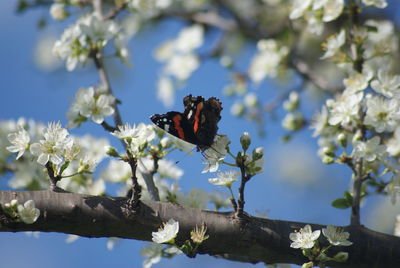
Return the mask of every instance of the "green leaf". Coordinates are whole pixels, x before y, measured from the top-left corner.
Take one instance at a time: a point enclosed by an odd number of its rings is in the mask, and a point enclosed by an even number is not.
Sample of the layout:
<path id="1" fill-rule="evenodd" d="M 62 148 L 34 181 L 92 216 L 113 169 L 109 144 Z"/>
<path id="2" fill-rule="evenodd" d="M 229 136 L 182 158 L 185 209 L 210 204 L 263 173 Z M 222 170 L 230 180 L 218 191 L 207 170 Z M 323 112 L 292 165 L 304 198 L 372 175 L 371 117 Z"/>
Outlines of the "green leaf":
<path id="1" fill-rule="evenodd" d="M 339 198 L 335 200 L 334 200 L 331 205 L 336 208 L 341 209 L 346 209 L 350 207 L 351 206 L 351 202 L 350 205 L 347 200 L 344 198 Z"/>

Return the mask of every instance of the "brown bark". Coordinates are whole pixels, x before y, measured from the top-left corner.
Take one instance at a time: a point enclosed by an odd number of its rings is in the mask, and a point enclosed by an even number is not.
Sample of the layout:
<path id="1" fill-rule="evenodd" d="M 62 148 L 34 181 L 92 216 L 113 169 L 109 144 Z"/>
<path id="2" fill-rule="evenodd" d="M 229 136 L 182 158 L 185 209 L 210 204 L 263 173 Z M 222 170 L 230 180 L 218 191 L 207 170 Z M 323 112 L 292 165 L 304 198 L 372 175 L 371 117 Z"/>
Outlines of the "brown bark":
<path id="1" fill-rule="evenodd" d="M 84 195 L 59 191 L 28 191 L 24 192 L 8 191 L 0 191 L 0 204 L 16 199 L 21 203 L 30 199 L 34 200 L 37 207 L 42 212 L 36 223 L 30 225 L 22 223 L 1 223 L 0 232 L 34 231 L 67 233 L 88 237 L 117 237 L 130 239 L 151 241 L 151 232 L 156 230 L 161 224 L 171 218 L 179 222 L 180 226 L 177 243 L 182 243 L 188 238 L 191 229 L 204 223 L 207 227 L 209 238 L 199 247 L 199 253 L 253 263 L 261 262 L 270 263 L 286 263 L 303 264 L 306 260 L 299 250 L 290 248 L 289 234 L 295 230 L 303 227 L 306 223 L 264 219 L 251 216 L 246 216 L 240 220 L 232 213 L 207 211 L 183 207 L 179 205 L 159 202 L 144 202 L 140 204 L 140 211 L 136 215 L 127 208 L 127 198 L 116 198 Z M 337 248 L 349 253 L 349 260 L 345 263 L 330 263 L 331 267 L 400 267 L 400 238 L 376 232 L 362 226 L 344 227 L 346 231 L 350 232 L 350 239 L 354 244 L 349 247 Z M 313 229 L 320 229 L 325 226 L 310 223 Z"/>

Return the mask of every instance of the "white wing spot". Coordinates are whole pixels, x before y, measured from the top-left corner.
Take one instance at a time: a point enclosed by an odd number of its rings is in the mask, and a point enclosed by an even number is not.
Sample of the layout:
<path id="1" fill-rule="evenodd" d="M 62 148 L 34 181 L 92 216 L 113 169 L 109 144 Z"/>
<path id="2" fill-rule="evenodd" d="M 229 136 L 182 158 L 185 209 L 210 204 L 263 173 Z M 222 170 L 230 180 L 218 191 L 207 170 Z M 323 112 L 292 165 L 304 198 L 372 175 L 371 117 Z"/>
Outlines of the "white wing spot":
<path id="1" fill-rule="evenodd" d="M 164 130 L 168 132 L 169 132 L 169 127 L 171 126 L 167 124 L 165 125 L 164 126 Z"/>
<path id="2" fill-rule="evenodd" d="M 168 121 L 167 118 L 163 118 L 163 121 L 166 122 Z"/>
<path id="3" fill-rule="evenodd" d="M 187 117 L 188 117 L 189 120 L 192 116 L 193 112 L 193 111 L 194 110 L 190 110 L 190 111 Z"/>

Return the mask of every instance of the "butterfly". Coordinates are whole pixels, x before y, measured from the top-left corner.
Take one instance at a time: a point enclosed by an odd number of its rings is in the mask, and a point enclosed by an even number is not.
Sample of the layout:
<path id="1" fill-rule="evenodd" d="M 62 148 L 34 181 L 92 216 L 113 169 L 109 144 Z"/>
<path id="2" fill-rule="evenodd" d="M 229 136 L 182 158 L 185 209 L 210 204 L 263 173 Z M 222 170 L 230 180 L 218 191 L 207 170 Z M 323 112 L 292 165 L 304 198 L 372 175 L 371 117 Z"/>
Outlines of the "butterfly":
<path id="1" fill-rule="evenodd" d="M 172 135 L 180 139 L 195 145 L 197 146 L 198 151 L 204 151 L 211 147 L 217 134 L 218 129 L 217 125 L 221 118 L 222 104 L 217 98 L 213 97 L 206 100 L 201 96 L 194 97 L 190 94 L 183 99 L 184 108 L 184 112 L 182 113 L 174 111 L 167 112 L 166 114 L 155 114 L 150 117 L 151 121 L 157 126 Z"/>

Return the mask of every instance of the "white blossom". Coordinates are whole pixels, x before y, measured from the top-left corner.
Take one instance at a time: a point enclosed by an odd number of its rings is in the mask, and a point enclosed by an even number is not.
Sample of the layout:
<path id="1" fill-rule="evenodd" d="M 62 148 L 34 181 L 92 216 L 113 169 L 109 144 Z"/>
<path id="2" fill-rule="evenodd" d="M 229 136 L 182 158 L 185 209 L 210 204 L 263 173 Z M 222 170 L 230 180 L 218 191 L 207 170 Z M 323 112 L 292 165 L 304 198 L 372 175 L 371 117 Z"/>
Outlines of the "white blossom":
<path id="1" fill-rule="evenodd" d="M 341 15 L 342 12 L 344 7 L 344 0 L 325 0 L 325 3 L 323 7 L 323 16 L 322 20 L 325 22 L 329 22 L 334 20 Z"/>
<path id="2" fill-rule="evenodd" d="M 33 200 L 29 200 L 25 202 L 24 205 L 18 205 L 17 210 L 18 210 L 18 214 L 20 218 L 23 222 L 27 224 L 31 224 L 35 222 L 38 218 L 40 214 L 40 210 L 35 207 L 35 204 Z"/>
<path id="3" fill-rule="evenodd" d="M 198 48 L 203 44 L 204 30 L 202 26 L 197 24 L 192 25 L 181 30 L 175 42 L 175 49 L 183 53 L 188 53 Z"/>
<path id="4" fill-rule="evenodd" d="M 333 226 L 331 225 L 327 225 L 327 228 L 323 228 L 322 231 L 323 235 L 327 238 L 330 244 L 336 246 L 349 246 L 353 244 L 353 243 L 347 240 L 348 239 L 350 235 L 349 233 L 344 231 L 342 228 Z"/>
<path id="5" fill-rule="evenodd" d="M 7 147 L 7 150 L 11 152 L 18 152 L 16 159 L 18 160 L 24 153 L 27 148 L 28 150 L 30 139 L 29 133 L 21 126 L 19 124 L 17 132 L 8 134 L 7 138 L 12 145 Z"/>
<path id="6" fill-rule="evenodd" d="M 324 54 L 320 59 L 324 59 L 332 57 L 337 54 L 337 53 L 344 44 L 346 40 L 346 33 L 344 29 L 342 29 L 339 34 L 332 36 L 330 36 L 325 44 L 325 50 L 326 50 Z"/>
<path id="7" fill-rule="evenodd" d="M 76 94 L 74 102 L 72 104 L 68 115 L 71 125 L 75 125 L 75 121 L 79 121 L 79 115 L 87 118 L 91 118 L 95 123 L 100 124 L 104 121 L 104 118 L 113 114 L 114 110 L 113 106 L 116 99 L 111 95 L 107 94 L 100 89 L 92 87 L 86 88 L 79 88 Z"/>
<path id="8" fill-rule="evenodd" d="M 400 154 L 400 127 L 397 127 L 394 133 L 392 138 L 388 140 L 387 145 L 387 152 L 392 156 L 399 156 Z"/>
<path id="9" fill-rule="evenodd" d="M 374 136 L 374 137 L 366 141 L 366 142 L 362 141 L 358 141 L 354 142 L 354 148 L 352 153 L 353 157 L 358 158 L 364 158 L 366 161 L 371 162 L 382 156 L 385 152 L 386 151 L 386 147 L 385 146 L 380 144 L 380 137 L 378 136 Z"/>
<path id="10" fill-rule="evenodd" d="M 391 99 L 387 100 L 381 97 L 374 97 L 368 94 L 366 103 L 367 107 L 367 110 L 364 122 L 366 125 L 374 127 L 377 132 L 380 133 L 387 131 L 390 132 L 394 130 L 398 124 L 399 102 L 395 99 Z"/>
<path id="11" fill-rule="evenodd" d="M 157 98 L 163 103 L 165 107 L 170 107 L 173 105 L 174 101 L 174 97 L 175 89 L 173 84 L 171 80 L 168 76 L 161 76 L 157 84 Z"/>
<path id="12" fill-rule="evenodd" d="M 329 128 L 328 119 L 329 119 L 329 115 L 327 107 L 324 105 L 323 104 L 321 111 L 316 113 L 313 117 L 311 128 L 314 129 L 313 137 L 314 137 L 325 134 Z"/>
<path id="13" fill-rule="evenodd" d="M 68 14 L 65 10 L 65 4 L 59 3 L 53 3 L 50 8 L 50 13 L 51 17 L 55 20 L 59 20 L 60 21 L 65 19 L 68 15 Z"/>
<path id="14" fill-rule="evenodd" d="M 203 152 L 206 161 L 203 163 L 206 165 L 202 172 L 203 173 L 210 172 L 214 172 L 218 170 L 219 165 L 220 161 L 221 163 L 225 157 L 227 153 L 227 147 L 230 143 L 230 141 L 226 136 L 222 135 L 217 135 L 212 147 Z"/>
<path id="15" fill-rule="evenodd" d="M 290 233 L 289 238 L 293 241 L 290 246 L 290 247 L 295 248 L 308 249 L 313 247 L 315 243 L 315 242 L 319 237 L 321 232 L 320 230 L 312 231 L 311 226 L 307 224 L 304 228 L 300 229 L 298 232 Z"/>
<path id="16" fill-rule="evenodd" d="M 310 6 L 311 8 L 312 0 L 294 0 L 292 6 L 293 7 L 289 16 L 289 18 L 293 20 L 302 17 L 305 13 L 306 9 L 307 10 Z"/>
<path id="17" fill-rule="evenodd" d="M 367 88 L 369 84 L 369 82 L 373 76 L 373 72 L 371 70 L 364 68 L 363 73 L 355 72 L 352 73 L 349 77 L 344 79 L 343 82 L 346 87 L 346 92 L 351 93 L 357 93 Z"/>
<path id="18" fill-rule="evenodd" d="M 174 240 L 179 230 L 179 222 L 175 221 L 174 219 L 170 219 L 168 222 L 164 223 L 163 227 L 159 228 L 160 229 L 156 232 L 152 232 L 152 238 L 153 242 L 160 244 L 165 243 L 173 243 Z"/>
<path id="19" fill-rule="evenodd" d="M 361 92 L 356 94 L 343 94 L 337 101 L 329 100 L 327 101 L 327 105 L 330 110 L 331 115 L 328 121 L 330 125 L 336 125 L 341 124 L 339 125 L 345 126 L 352 125 L 357 118 L 358 120 L 358 114 L 361 100 L 363 99 L 363 93 Z"/>
<path id="20" fill-rule="evenodd" d="M 378 8 L 382 8 L 382 9 L 386 7 L 387 5 L 387 4 L 386 0 L 362 0 L 363 3 L 368 6 L 373 6 Z"/>
<path id="21" fill-rule="evenodd" d="M 163 251 L 164 246 L 160 244 L 154 243 L 150 243 L 149 246 L 146 247 L 142 249 L 140 254 L 141 254 L 142 257 L 146 258 L 143 262 L 143 268 L 149 268 L 154 264 L 158 263 L 161 259 Z"/>
<path id="22" fill-rule="evenodd" d="M 272 77 L 276 77 L 278 73 L 279 66 L 285 56 L 287 56 L 289 49 L 285 46 L 281 46 L 273 39 L 262 40 L 259 40 L 257 44 L 258 52 L 253 58 L 250 64 L 249 71 L 249 75 L 252 80 L 256 83 L 261 82 L 266 76 Z"/>
<path id="23" fill-rule="evenodd" d="M 180 80 L 184 80 L 188 79 L 192 72 L 196 70 L 197 69 L 199 65 L 199 61 L 196 55 L 192 53 L 187 53 L 185 54 L 177 54 L 171 57 L 168 62 L 166 66 L 165 71 L 169 74 L 174 76 L 178 79 Z"/>
<path id="24" fill-rule="evenodd" d="M 391 75 L 386 72 L 382 70 L 379 70 L 377 75 L 377 79 L 376 79 L 371 82 L 371 87 L 378 93 L 379 93 L 388 98 L 391 98 L 395 96 L 399 96 L 400 94 L 400 76 L 398 75 Z"/>
<path id="25" fill-rule="evenodd" d="M 30 150 L 33 155 L 38 156 L 37 162 L 42 165 L 46 165 L 48 161 L 52 162 L 53 164 L 58 165 L 62 162 L 64 153 L 66 149 L 71 147 L 73 144 L 72 138 L 68 137 L 69 133 L 66 129 L 62 128 L 60 122 L 56 123 L 49 123 L 48 127 L 44 130 L 44 140 L 40 140 L 38 143 L 34 143 L 30 146 Z"/>
<path id="26" fill-rule="evenodd" d="M 237 180 L 237 178 L 240 174 L 240 173 L 235 171 L 229 170 L 231 171 L 219 172 L 217 173 L 217 177 L 215 178 L 210 178 L 209 181 L 211 183 L 218 186 L 224 186 L 231 187 L 232 183 Z"/>

